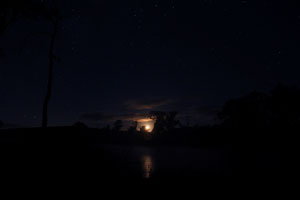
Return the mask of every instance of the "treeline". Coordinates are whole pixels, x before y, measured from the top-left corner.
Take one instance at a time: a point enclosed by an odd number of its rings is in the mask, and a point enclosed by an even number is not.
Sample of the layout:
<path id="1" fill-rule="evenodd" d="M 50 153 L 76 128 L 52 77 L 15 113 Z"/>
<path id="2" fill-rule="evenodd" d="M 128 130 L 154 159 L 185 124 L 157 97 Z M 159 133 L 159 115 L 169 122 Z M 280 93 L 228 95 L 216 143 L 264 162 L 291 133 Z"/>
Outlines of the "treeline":
<path id="1" fill-rule="evenodd" d="M 261 129 L 273 129 L 277 130 L 288 129 L 300 129 L 300 89 L 295 86 L 279 85 L 269 93 L 253 92 L 245 96 L 227 101 L 216 116 L 221 123 L 210 126 L 189 126 L 182 124 L 178 118 L 178 112 L 172 111 L 173 112 L 153 111 L 148 114 L 148 118 L 155 121 L 155 125 L 152 133 L 157 134 L 174 133 L 180 130 L 187 132 L 194 132 L 198 130 L 217 129 L 221 128 L 224 129 L 249 130 Z M 108 126 L 102 129 L 106 131 L 119 132 L 123 129 L 123 123 L 121 120 L 117 120 L 112 127 Z M 145 127 L 141 127 L 140 131 L 137 131 L 137 123 L 134 123 L 127 131 L 131 133 L 138 132 L 146 132 Z M 88 127 L 84 124 L 79 122 L 74 125 L 80 127 Z"/>

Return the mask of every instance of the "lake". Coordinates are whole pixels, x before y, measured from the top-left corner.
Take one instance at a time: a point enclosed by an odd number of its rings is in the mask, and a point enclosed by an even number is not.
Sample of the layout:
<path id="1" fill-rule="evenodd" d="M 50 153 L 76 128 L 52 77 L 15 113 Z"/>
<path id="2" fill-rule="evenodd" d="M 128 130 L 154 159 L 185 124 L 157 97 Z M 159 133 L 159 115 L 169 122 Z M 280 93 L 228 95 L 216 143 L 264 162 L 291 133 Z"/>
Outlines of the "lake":
<path id="1" fill-rule="evenodd" d="M 159 177 L 202 176 L 229 176 L 232 174 L 231 161 L 231 152 L 230 148 L 213 148 L 187 147 L 179 146 L 181 147 L 169 146 L 163 147 L 159 146 L 149 147 L 139 146 L 105 145 L 101 145 L 101 148 L 111 163 L 112 163 L 117 174 L 122 176 L 141 177 L 146 179 Z"/>

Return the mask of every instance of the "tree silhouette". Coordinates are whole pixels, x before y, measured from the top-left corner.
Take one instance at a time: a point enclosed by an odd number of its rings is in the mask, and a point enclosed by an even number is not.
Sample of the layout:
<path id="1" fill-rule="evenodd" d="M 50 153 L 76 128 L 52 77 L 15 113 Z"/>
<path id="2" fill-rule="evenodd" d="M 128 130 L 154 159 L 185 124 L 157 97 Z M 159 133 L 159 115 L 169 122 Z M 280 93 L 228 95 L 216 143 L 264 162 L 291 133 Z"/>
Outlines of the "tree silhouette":
<path id="1" fill-rule="evenodd" d="M 48 12 L 48 19 L 50 22 L 52 26 L 52 32 L 50 36 L 50 40 L 49 55 L 48 59 L 49 59 L 48 79 L 47 89 L 45 98 L 44 100 L 42 118 L 42 127 L 45 128 L 48 126 L 48 107 L 52 94 L 52 93 L 53 71 L 55 58 L 56 58 L 54 53 L 55 49 L 55 44 L 57 36 L 58 29 L 58 25 L 62 18 L 56 4 L 54 2 Z"/>
<path id="2" fill-rule="evenodd" d="M 167 131 L 172 131 L 178 124 L 179 126 L 179 120 L 176 119 L 176 118 L 178 114 L 178 112 L 174 111 L 170 111 L 172 112 L 168 112 L 166 116 L 166 127 Z"/>
<path id="3" fill-rule="evenodd" d="M 77 122 L 75 123 L 71 126 L 79 129 L 84 129 L 88 128 L 88 126 L 82 122 Z"/>
<path id="4" fill-rule="evenodd" d="M 0 119 L 0 130 L 4 125 L 4 124 Z"/>
<path id="5" fill-rule="evenodd" d="M 144 133 L 148 133 L 147 128 L 146 130 L 146 126 L 142 126 L 141 128 L 140 126 L 140 132 L 144 134 Z"/>
<path id="6" fill-rule="evenodd" d="M 267 96 L 261 93 L 254 92 L 246 96 L 238 99 L 228 101 L 225 105 L 222 110 L 219 114 L 220 119 L 224 121 L 223 125 L 226 127 L 235 128 L 243 128 L 247 127 L 251 128 L 260 127 L 266 127 L 268 124 L 269 116 L 270 114 L 268 108 Z"/>
<path id="7" fill-rule="evenodd" d="M 300 123 L 300 92 L 299 88 L 295 87 L 296 86 L 290 87 L 283 85 L 278 85 L 272 92 L 271 98 L 270 101 L 270 105 L 272 113 L 272 125 L 278 127 L 282 128 L 285 127 L 299 127 Z"/>
<path id="8" fill-rule="evenodd" d="M 132 123 L 134 124 L 128 128 L 128 132 L 131 133 L 135 133 L 137 130 L 138 123 L 136 121 Z"/>
<path id="9" fill-rule="evenodd" d="M 296 87 L 291 87 L 280 85 L 272 91 L 270 95 L 254 92 L 244 97 L 237 99 L 228 101 L 224 106 L 222 110 L 219 114 L 219 118 L 223 120 L 223 127 L 246 129 L 257 128 L 284 128 L 299 127 L 300 121 L 300 90 Z"/>
<path id="10" fill-rule="evenodd" d="M 48 80 L 46 94 L 44 100 L 43 106 L 42 121 L 42 127 L 48 127 L 48 105 L 52 95 L 52 91 L 53 73 L 54 63 L 56 58 L 54 54 L 55 50 L 55 44 L 57 36 L 59 22 L 62 20 L 62 17 L 57 4 L 56 0 L 41 1 L 29 0 L 0 0 L 0 35 L 6 30 L 9 25 L 20 19 L 26 18 L 35 19 L 43 19 L 46 23 L 50 23 L 52 30 L 49 37 L 50 41 L 48 56 L 49 61 L 48 70 Z M 3 54 L 1 48 L 0 53 Z"/>
<path id="11" fill-rule="evenodd" d="M 114 128 L 113 129 L 118 132 L 122 129 L 123 125 L 123 121 L 122 120 L 118 120 L 114 122 Z"/>
<path id="12" fill-rule="evenodd" d="M 153 132 L 158 133 L 164 133 L 172 131 L 178 124 L 179 126 L 179 120 L 176 119 L 178 113 L 176 111 L 168 112 L 156 111 L 152 111 L 151 113 L 150 111 L 149 118 L 150 118 L 155 121 L 155 125 L 153 131 Z"/>
<path id="13" fill-rule="evenodd" d="M 26 17 L 26 18 L 36 16 L 37 11 L 39 10 L 41 6 L 41 2 L 30 0 L 1 0 L 0 3 L 0 36 L 7 28 L 7 27 L 21 18 Z"/>
<path id="14" fill-rule="evenodd" d="M 42 19 L 47 23 L 51 24 L 52 31 L 49 35 L 50 42 L 48 56 L 48 78 L 46 94 L 44 100 L 42 114 L 42 127 L 48 127 L 48 106 L 52 95 L 52 91 L 53 73 L 54 63 L 56 58 L 54 54 L 55 50 L 55 44 L 57 36 L 59 22 L 63 19 L 59 10 L 56 0 L 41 1 L 27 0 L 0 0 L 0 35 L 6 30 L 9 25 L 20 19 L 26 18 L 35 19 Z M 0 54 L 3 54 L 2 50 L 0 48 Z"/>
<path id="15" fill-rule="evenodd" d="M 165 132 L 165 117 L 166 113 L 164 112 L 156 111 L 152 111 L 151 113 L 150 111 L 149 118 L 150 118 L 155 121 L 155 126 L 153 130 L 154 133 L 161 133 Z"/>

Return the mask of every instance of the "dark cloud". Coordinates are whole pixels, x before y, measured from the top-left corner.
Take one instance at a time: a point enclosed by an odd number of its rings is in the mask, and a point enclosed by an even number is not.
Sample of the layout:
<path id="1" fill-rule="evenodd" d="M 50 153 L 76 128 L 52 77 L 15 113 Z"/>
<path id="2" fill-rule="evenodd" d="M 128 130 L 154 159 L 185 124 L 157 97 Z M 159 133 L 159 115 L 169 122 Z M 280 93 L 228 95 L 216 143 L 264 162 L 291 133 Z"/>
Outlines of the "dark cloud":
<path id="1" fill-rule="evenodd" d="M 216 106 L 200 106 L 202 107 L 198 107 L 196 110 L 198 114 L 205 115 L 217 115 L 221 108 L 222 107 Z"/>
<path id="2" fill-rule="evenodd" d="M 220 106 L 214 106 L 210 105 L 204 106 L 200 106 L 200 107 L 196 104 L 190 104 L 185 100 L 184 100 L 179 103 L 182 106 L 177 106 L 181 108 L 179 111 L 178 117 L 180 121 L 184 124 L 195 125 L 210 125 L 217 124 L 219 123 L 217 114 L 220 110 Z"/>
<path id="3" fill-rule="evenodd" d="M 149 99 L 135 100 L 129 101 L 125 103 L 126 108 L 130 110 L 149 110 L 158 109 L 169 104 L 173 102 L 175 100 L 163 98 L 155 98 L 153 99 Z"/>
<path id="4" fill-rule="evenodd" d="M 96 113 L 87 113 L 89 114 L 85 114 L 81 115 L 80 120 L 92 121 L 101 122 L 109 122 L 117 120 L 130 121 L 135 121 L 146 118 L 147 114 L 143 113 L 132 113 L 118 114 L 114 114 Z"/>
<path id="5" fill-rule="evenodd" d="M 131 100 L 126 102 L 122 104 L 123 108 L 121 108 L 121 113 L 115 112 L 101 112 L 87 113 L 83 114 L 80 116 L 80 120 L 85 121 L 89 123 L 94 122 L 92 123 L 103 124 L 110 123 L 116 120 L 121 120 L 125 122 L 139 121 L 147 118 L 148 113 L 153 110 L 167 110 L 167 108 L 175 101 L 170 99 L 164 98 L 147 98 L 149 99 L 144 98 L 146 99 L 141 99 Z"/>
<path id="6" fill-rule="evenodd" d="M 217 124 L 219 123 L 218 114 L 221 108 L 222 107 L 214 106 L 201 106 L 203 107 L 199 107 L 195 110 L 198 122 L 198 124 L 203 125 L 213 124 Z"/>
<path id="7" fill-rule="evenodd" d="M 220 106 L 211 105 L 201 106 L 201 98 L 197 97 L 191 98 L 184 97 L 186 98 L 178 99 L 157 98 L 151 99 L 144 99 L 132 100 L 127 102 L 123 104 L 124 108 L 123 112 L 121 114 L 113 113 L 98 112 L 92 113 L 88 113 L 81 115 L 80 120 L 96 123 L 99 125 L 104 124 L 110 123 L 116 120 L 122 120 L 129 123 L 133 121 L 139 121 L 147 118 L 147 114 L 151 111 L 156 110 L 168 112 L 169 111 L 178 111 L 178 118 L 183 124 L 189 122 L 191 125 L 194 124 L 204 125 L 217 123 L 217 114 L 220 110 Z"/>

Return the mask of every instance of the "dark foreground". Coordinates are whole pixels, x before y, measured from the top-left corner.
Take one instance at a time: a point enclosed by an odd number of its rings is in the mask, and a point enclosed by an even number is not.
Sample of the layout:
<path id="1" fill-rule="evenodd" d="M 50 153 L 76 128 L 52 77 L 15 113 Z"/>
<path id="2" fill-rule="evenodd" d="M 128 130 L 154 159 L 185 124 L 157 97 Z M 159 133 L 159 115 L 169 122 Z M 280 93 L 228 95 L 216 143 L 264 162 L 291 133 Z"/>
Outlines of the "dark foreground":
<path id="1" fill-rule="evenodd" d="M 276 186 L 289 183 L 295 176 L 293 161 L 297 159 L 295 155 L 296 149 L 293 145 L 294 141 L 281 137 L 277 137 L 275 133 L 271 135 L 258 138 L 253 132 L 252 137 L 239 137 L 233 134 L 224 136 L 226 132 L 225 130 L 221 133 L 211 133 L 212 137 L 205 134 L 188 134 L 184 136 L 179 134 L 170 136 L 152 137 L 144 137 L 133 135 L 129 136 L 122 133 L 110 135 L 91 129 L 62 128 L 44 129 L 25 129 L 1 131 L 0 137 L 1 153 L 2 180 L 25 183 L 29 180 L 42 184 L 54 181 L 58 184 L 90 183 L 91 180 L 101 183 L 108 184 L 132 183 L 156 185 L 197 186 L 201 185 L 220 184 L 224 187 L 231 183 L 239 184 L 252 182 L 256 185 L 267 186 Z"/>

